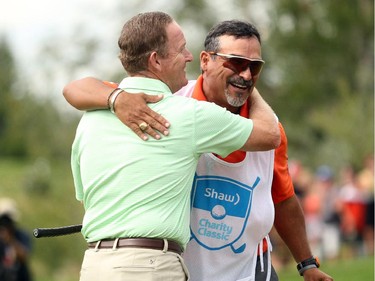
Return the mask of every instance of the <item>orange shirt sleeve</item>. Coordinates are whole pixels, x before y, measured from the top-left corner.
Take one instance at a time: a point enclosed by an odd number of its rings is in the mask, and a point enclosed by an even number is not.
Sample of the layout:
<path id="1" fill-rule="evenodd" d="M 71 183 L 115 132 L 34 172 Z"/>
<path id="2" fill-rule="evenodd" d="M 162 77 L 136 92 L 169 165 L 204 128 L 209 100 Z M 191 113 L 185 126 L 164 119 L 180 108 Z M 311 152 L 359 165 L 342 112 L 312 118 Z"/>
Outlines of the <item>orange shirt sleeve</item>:
<path id="1" fill-rule="evenodd" d="M 116 82 L 103 81 L 104 85 L 105 83 L 106 85 L 111 87 L 115 89 L 116 88 L 117 88 L 119 84 L 115 83 Z"/>
<path id="2" fill-rule="evenodd" d="M 274 204 L 276 204 L 289 198 L 295 194 L 294 189 L 293 183 L 288 169 L 288 155 L 287 138 L 283 126 L 279 121 L 279 125 L 281 136 L 281 143 L 279 147 L 275 149 L 274 170 L 272 186 L 272 196 Z"/>

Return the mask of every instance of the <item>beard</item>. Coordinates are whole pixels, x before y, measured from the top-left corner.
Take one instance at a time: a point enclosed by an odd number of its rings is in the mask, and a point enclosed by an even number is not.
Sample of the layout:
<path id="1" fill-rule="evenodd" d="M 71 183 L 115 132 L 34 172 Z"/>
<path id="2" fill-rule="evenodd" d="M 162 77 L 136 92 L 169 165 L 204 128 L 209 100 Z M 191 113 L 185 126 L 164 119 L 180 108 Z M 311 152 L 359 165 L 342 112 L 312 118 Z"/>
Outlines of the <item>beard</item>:
<path id="1" fill-rule="evenodd" d="M 253 82 L 252 80 L 248 81 L 243 80 L 245 79 L 239 78 L 236 79 L 234 78 L 230 79 L 229 78 L 228 84 L 232 85 L 233 88 L 236 88 L 236 86 L 246 87 L 250 90 L 245 92 L 243 90 L 238 92 L 234 91 L 230 93 L 227 87 L 224 92 L 227 101 L 231 106 L 236 107 L 240 107 L 245 104 L 252 91 L 253 85 L 254 87 Z"/>
<path id="2" fill-rule="evenodd" d="M 245 94 L 234 94 L 234 95 L 229 93 L 228 89 L 225 89 L 225 93 L 226 99 L 228 103 L 229 104 L 234 107 L 240 107 L 245 104 L 249 95 Z"/>

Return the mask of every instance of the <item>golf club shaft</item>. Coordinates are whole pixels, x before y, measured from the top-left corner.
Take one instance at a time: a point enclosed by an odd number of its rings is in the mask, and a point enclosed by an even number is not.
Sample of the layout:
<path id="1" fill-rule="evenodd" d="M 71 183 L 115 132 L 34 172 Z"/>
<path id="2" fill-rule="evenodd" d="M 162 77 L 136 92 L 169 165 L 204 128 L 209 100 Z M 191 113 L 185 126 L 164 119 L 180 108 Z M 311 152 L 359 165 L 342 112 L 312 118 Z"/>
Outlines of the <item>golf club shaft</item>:
<path id="1" fill-rule="evenodd" d="M 46 228 L 37 228 L 33 230 L 33 233 L 34 237 L 38 238 L 47 237 L 53 237 L 67 235 L 76 233 L 80 232 L 82 228 L 82 224 L 75 224 L 77 225 L 64 226 L 60 227 Z"/>

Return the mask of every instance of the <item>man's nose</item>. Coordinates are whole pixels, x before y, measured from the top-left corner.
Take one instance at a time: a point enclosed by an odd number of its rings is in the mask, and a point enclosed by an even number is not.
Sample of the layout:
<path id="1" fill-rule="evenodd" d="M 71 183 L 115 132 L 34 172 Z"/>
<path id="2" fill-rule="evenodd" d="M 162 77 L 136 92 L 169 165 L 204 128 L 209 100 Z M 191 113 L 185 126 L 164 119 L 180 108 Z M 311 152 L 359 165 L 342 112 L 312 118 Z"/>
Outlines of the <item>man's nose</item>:
<path id="1" fill-rule="evenodd" d="M 248 67 L 246 68 L 239 73 L 239 74 L 244 80 L 249 81 L 251 80 L 253 76 L 252 75 L 251 70 L 250 72 L 250 67 Z"/>

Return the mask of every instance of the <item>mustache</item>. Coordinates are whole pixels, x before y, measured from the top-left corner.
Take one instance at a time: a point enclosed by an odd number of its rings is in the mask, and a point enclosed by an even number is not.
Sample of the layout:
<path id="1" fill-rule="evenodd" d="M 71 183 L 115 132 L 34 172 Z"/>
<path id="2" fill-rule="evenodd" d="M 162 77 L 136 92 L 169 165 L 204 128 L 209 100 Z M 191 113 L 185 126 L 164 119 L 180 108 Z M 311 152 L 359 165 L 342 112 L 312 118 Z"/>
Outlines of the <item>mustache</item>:
<path id="1" fill-rule="evenodd" d="M 251 88 L 254 84 L 252 79 L 250 80 L 246 80 L 241 77 L 233 77 L 229 78 L 228 82 L 230 83 L 239 85 L 244 87 Z"/>

